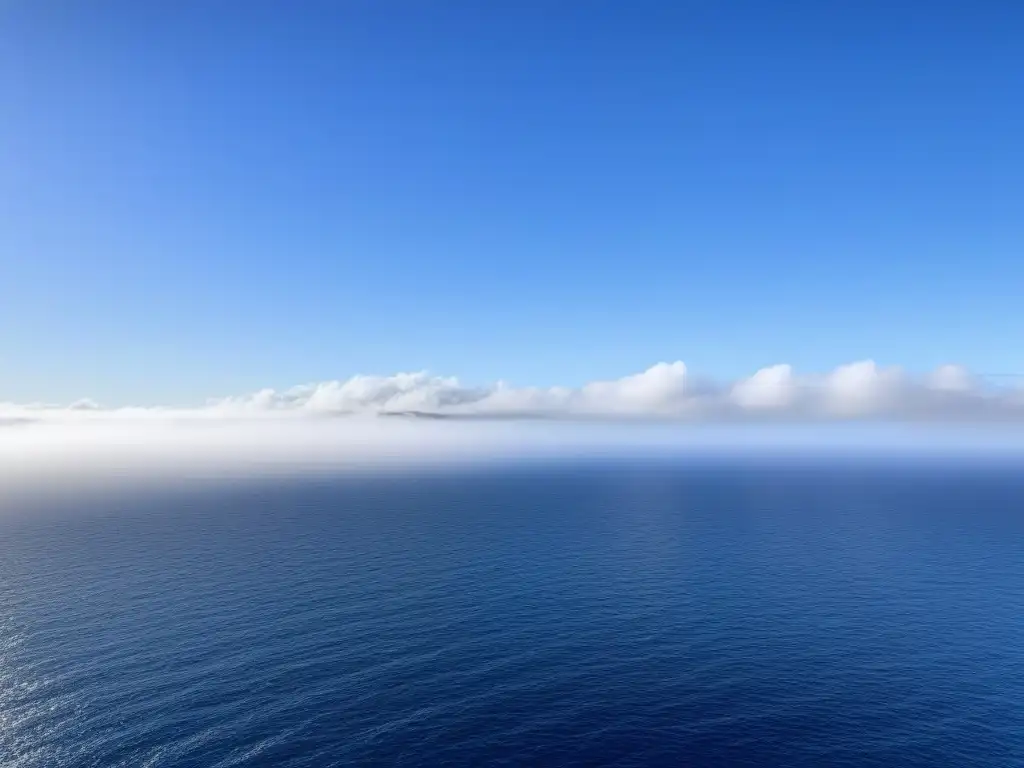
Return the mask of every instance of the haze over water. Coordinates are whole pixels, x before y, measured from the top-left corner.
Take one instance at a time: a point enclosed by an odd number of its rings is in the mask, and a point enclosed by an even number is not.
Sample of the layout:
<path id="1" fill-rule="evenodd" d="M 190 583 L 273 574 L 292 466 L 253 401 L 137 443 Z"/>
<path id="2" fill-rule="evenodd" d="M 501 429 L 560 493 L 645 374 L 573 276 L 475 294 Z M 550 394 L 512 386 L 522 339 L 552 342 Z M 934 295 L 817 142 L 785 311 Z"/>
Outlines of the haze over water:
<path id="1" fill-rule="evenodd" d="M 357 475 L 225 480 L 219 484 L 146 487 L 8 505 L 3 516 L 0 567 L 0 757 L 10 766 L 215 766 L 458 765 L 1015 766 L 1024 762 L 1024 485 L 1019 460 L 835 457 L 783 462 L 739 456 L 700 460 L 663 458 L 581 459 Z"/>

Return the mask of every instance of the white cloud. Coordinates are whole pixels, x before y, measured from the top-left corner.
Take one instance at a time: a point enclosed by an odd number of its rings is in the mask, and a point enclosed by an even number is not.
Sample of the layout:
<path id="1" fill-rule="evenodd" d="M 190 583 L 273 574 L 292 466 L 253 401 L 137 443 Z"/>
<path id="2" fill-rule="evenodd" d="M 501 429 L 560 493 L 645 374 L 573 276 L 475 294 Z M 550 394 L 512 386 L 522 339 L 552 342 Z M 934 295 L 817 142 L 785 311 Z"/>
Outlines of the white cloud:
<path id="1" fill-rule="evenodd" d="M 577 410 L 584 413 L 599 414 L 665 415 L 684 413 L 692 396 L 690 380 L 685 363 L 678 361 L 673 363 L 659 363 L 643 372 L 612 381 L 590 383 L 583 387 L 577 399 Z"/>
<path id="2" fill-rule="evenodd" d="M 302 385 L 283 390 L 265 389 L 248 394 L 212 400 L 199 408 L 143 407 L 104 409 L 91 400 L 80 400 L 68 406 L 0 404 L 0 422 L 114 419 L 208 419 L 306 417 L 348 414 L 413 414 L 456 417 L 641 418 L 708 422 L 774 419 L 800 421 L 873 419 L 943 421 L 986 420 L 1024 421 L 1024 393 L 1020 388 L 988 386 L 960 366 L 946 365 L 920 377 L 867 360 L 844 365 L 824 375 L 799 375 L 788 365 L 768 366 L 739 381 L 719 384 L 695 377 L 683 362 L 659 363 L 642 372 L 614 380 L 592 382 L 581 387 L 517 387 L 502 383 L 481 387 L 467 387 L 454 378 L 434 376 L 424 372 L 379 376 L 358 375 L 348 379 Z"/>
<path id="3" fill-rule="evenodd" d="M 937 391 L 961 393 L 967 393 L 979 387 L 981 383 L 963 366 L 948 364 L 939 367 L 928 376 L 927 383 L 930 388 Z"/>
<path id="4" fill-rule="evenodd" d="M 798 395 L 798 386 L 790 365 L 781 364 L 761 369 L 747 379 L 742 380 L 733 385 L 731 392 L 732 399 L 740 408 L 752 411 L 767 410 L 784 410 L 792 406 Z"/>
<path id="5" fill-rule="evenodd" d="M 717 384 L 696 378 L 682 362 L 658 364 L 639 374 L 577 387 L 463 386 L 458 380 L 421 373 L 357 377 L 219 399 L 196 408 L 154 407 L 104 408 L 87 399 L 65 406 L 0 404 L 0 491 L 17 486 L 62 488 L 79 481 L 123 483 L 135 479 L 230 476 L 304 471 L 478 461 L 510 457 L 680 451 L 706 456 L 722 451 L 749 450 L 775 456 L 787 450 L 819 455 L 822 450 L 1007 451 L 1024 458 L 1024 391 L 1017 387 L 993 387 L 957 366 L 945 366 L 923 377 L 863 360 L 822 375 L 800 375 L 787 365 L 769 366 L 739 381 Z"/>
<path id="6" fill-rule="evenodd" d="M 842 416 L 858 416 L 876 414 L 899 414 L 902 405 L 913 405 L 908 395 L 912 397 L 912 385 L 899 368 L 881 368 L 869 360 L 841 366 L 825 377 L 823 394 L 826 413 Z"/>

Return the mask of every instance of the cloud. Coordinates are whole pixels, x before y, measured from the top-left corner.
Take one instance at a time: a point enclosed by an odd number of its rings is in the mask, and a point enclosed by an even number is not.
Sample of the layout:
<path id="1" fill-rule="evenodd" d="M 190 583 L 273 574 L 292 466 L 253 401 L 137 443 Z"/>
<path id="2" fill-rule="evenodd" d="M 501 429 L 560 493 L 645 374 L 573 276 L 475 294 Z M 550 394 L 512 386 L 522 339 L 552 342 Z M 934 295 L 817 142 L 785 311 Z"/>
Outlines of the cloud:
<path id="1" fill-rule="evenodd" d="M 926 375 L 915 377 L 896 367 L 883 367 L 869 360 L 842 365 L 827 374 L 799 374 L 785 364 L 764 368 L 739 381 L 719 383 L 695 376 L 683 362 L 659 363 L 639 373 L 613 380 L 592 382 L 579 387 L 515 387 L 502 382 L 482 387 L 465 386 L 457 379 L 420 372 L 381 376 L 358 375 L 348 379 L 302 385 L 283 390 L 263 389 L 252 393 L 213 400 L 198 408 L 142 407 L 107 409 L 86 398 L 68 406 L 0 404 L 0 422 L 107 419 L 237 419 L 358 415 L 415 415 L 441 417 L 583 419 L 638 419 L 727 423 L 770 420 L 804 422 L 866 420 L 961 421 L 1024 421 L 1024 391 L 1015 387 L 991 387 L 958 365 L 945 365 Z"/>
<path id="2" fill-rule="evenodd" d="M 798 384 L 789 365 L 782 364 L 761 369 L 747 379 L 735 383 L 731 390 L 731 398 L 739 408 L 754 412 L 768 410 L 786 410 L 792 406 L 798 395 Z"/>
<path id="3" fill-rule="evenodd" d="M 998 453 L 1024 459 L 1024 392 L 1018 388 L 993 386 L 952 364 L 922 376 L 863 360 L 823 374 L 800 375 L 789 365 L 769 366 L 735 382 L 717 383 L 694 375 L 682 362 L 660 363 L 638 374 L 576 387 L 465 386 L 456 379 L 422 373 L 357 377 L 217 399 L 193 408 L 161 406 L 106 408 L 88 399 L 63 406 L 44 404 L 0 404 L 0 497 L 12 488 L 61 489 L 92 483 L 123 484 L 140 480 L 269 476 L 286 473 L 465 464 L 499 459 L 670 453 L 702 459 L 722 453 L 751 452 L 768 456 L 820 456 L 835 452 Z"/>
<path id="4" fill-rule="evenodd" d="M 799 375 L 788 365 L 769 366 L 740 381 L 722 384 L 694 376 L 683 362 L 659 363 L 642 372 L 613 380 L 592 382 L 578 388 L 554 387 L 514 387 L 504 383 L 483 387 L 465 387 L 455 378 L 436 377 L 423 372 L 381 376 L 357 376 L 344 381 L 329 381 L 280 391 L 265 390 L 246 396 L 213 401 L 208 407 L 212 412 L 224 414 L 412 414 L 455 417 L 638 418 L 705 422 L 773 419 L 799 421 L 841 421 L 867 419 L 946 421 L 980 419 L 1024 420 L 1024 398 L 1020 389 L 988 387 L 960 366 L 946 365 L 923 377 L 914 377 L 895 367 L 881 367 L 871 360 L 843 365 L 824 375 Z"/>

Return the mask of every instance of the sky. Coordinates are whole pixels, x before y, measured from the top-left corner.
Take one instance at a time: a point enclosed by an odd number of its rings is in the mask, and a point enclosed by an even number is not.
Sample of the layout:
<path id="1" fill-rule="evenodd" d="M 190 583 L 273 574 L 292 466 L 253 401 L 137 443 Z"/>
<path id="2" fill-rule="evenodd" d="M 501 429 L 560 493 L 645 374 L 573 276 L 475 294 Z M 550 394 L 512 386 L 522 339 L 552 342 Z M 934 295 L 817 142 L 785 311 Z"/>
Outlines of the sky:
<path id="1" fill-rule="evenodd" d="M 1024 373 L 1024 53 L 1024 6 L 1015 2 L 610 1 L 324 0 L 264 2 L 9 0 L 0 6 L 0 402 L 70 402 L 87 396 L 106 405 L 202 403 L 207 398 L 373 374 L 426 370 L 474 386 L 506 380 L 516 387 L 583 387 L 679 360 L 690 370 L 731 381 L 777 363 L 821 374 L 865 359 L 921 374 L 951 362 L 983 374 Z"/>

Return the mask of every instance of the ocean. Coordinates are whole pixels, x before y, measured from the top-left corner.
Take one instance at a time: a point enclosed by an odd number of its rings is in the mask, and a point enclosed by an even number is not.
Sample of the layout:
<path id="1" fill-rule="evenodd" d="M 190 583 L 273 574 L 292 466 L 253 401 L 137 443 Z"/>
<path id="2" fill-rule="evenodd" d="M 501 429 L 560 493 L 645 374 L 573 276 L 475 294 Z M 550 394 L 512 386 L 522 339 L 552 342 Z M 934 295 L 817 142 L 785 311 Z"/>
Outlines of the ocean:
<path id="1" fill-rule="evenodd" d="M 314 766 L 1024 766 L 1024 475 L 1019 464 L 929 460 L 711 461 L 632 459 L 517 463 L 417 472 L 259 479 L 90 491 L 75 497 L 10 501 L 0 516 L 0 763 L 7 768 Z"/>

